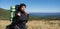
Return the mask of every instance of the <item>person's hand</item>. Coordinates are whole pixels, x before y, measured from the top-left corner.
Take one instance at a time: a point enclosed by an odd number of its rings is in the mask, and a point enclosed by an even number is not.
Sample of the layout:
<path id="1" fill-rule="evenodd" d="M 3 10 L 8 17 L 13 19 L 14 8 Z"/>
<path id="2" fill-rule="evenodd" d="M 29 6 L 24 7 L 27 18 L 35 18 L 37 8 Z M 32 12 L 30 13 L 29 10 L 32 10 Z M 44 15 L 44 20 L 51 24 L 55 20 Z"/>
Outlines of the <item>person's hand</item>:
<path id="1" fill-rule="evenodd" d="M 19 11 L 17 15 L 20 16 L 21 16 L 20 12 Z"/>

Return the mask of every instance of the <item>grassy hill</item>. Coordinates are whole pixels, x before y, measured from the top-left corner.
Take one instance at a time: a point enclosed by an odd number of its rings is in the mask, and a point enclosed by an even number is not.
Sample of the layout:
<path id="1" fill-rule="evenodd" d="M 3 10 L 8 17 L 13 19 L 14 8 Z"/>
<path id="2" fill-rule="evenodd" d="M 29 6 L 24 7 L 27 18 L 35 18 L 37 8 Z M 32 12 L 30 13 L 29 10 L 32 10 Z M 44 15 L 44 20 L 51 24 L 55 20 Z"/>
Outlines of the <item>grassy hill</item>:
<path id="1" fill-rule="evenodd" d="M 1 8 L 0 9 L 0 19 L 9 19 L 9 18 L 10 14 L 9 16 L 10 12 L 11 11 Z"/>
<path id="2" fill-rule="evenodd" d="M 3 20 L 10 19 L 10 11 L 2 8 L 0 8 L 0 20 Z M 38 20 L 40 18 L 31 16 L 30 15 L 29 20 Z"/>

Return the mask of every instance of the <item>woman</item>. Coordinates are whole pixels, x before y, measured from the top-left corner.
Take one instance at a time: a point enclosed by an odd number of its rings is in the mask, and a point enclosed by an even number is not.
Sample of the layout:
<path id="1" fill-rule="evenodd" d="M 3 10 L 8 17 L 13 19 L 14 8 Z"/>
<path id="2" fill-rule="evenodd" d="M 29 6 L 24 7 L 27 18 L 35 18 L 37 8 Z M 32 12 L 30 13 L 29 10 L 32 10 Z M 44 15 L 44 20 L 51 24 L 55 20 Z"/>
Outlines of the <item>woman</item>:
<path id="1" fill-rule="evenodd" d="M 17 5 L 16 8 L 15 15 L 13 19 L 13 21 L 10 26 L 9 29 L 27 29 L 26 26 L 26 24 L 28 20 L 29 14 L 28 14 L 25 12 L 26 6 L 25 4 L 19 4 L 21 5 Z M 17 6 L 18 6 L 18 7 L 17 8 Z"/>
<path id="2" fill-rule="evenodd" d="M 15 14 L 15 18 L 13 20 L 17 26 L 21 29 L 27 29 L 26 26 L 26 24 L 28 20 L 28 14 L 25 12 L 26 6 L 25 4 L 20 4 L 20 5 L 16 11 Z M 16 21 L 15 19 L 16 17 Z"/>

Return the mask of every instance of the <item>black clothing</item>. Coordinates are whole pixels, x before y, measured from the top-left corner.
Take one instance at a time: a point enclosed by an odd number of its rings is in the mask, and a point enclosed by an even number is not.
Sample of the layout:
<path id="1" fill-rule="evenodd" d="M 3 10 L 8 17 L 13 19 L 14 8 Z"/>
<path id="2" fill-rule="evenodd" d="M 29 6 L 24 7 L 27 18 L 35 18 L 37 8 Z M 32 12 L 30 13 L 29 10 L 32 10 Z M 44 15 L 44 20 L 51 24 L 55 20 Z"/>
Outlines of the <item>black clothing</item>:
<path id="1" fill-rule="evenodd" d="M 16 11 L 15 14 L 15 16 L 14 16 L 11 24 L 6 27 L 6 29 L 27 29 L 26 24 L 28 20 L 29 15 L 28 13 L 26 17 L 25 13 L 21 13 L 20 12 L 21 16 L 18 16 L 17 13 L 21 11 Z"/>
<path id="2" fill-rule="evenodd" d="M 16 13 L 15 11 L 15 15 L 13 19 L 13 22 L 18 22 L 16 23 L 20 22 L 21 23 L 26 22 L 27 23 L 29 15 L 28 13 L 26 17 L 25 13 L 21 13 L 20 12 L 21 16 L 19 16 L 16 14 L 20 11 L 17 11 Z"/>
<path id="3" fill-rule="evenodd" d="M 16 11 L 18 12 L 15 12 L 15 18 L 14 16 L 12 24 L 14 24 L 18 26 L 19 26 L 20 29 L 27 29 L 26 26 L 26 24 L 28 20 L 28 13 L 26 17 L 25 13 L 21 13 L 20 12 L 21 16 L 19 16 L 16 14 L 20 11 Z"/>

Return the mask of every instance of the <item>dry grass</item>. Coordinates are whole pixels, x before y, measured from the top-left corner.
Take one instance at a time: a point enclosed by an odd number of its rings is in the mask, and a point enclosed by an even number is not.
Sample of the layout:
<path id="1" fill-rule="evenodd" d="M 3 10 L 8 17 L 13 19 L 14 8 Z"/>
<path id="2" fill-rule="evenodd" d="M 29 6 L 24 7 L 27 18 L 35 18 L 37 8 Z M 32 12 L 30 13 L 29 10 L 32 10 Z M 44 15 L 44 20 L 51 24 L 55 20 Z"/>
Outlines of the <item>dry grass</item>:
<path id="1" fill-rule="evenodd" d="M 27 25 L 28 27 L 28 29 L 60 29 L 60 21 L 58 20 L 54 20 L 48 21 L 40 20 L 36 21 L 38 20 L 34 20 L 32 21 L 28 21 Z M 0 20 L 0 29 L 5 29 L 5 28 L 9 23 L 10 25 L 10 21 L 6 20 Z"/>

